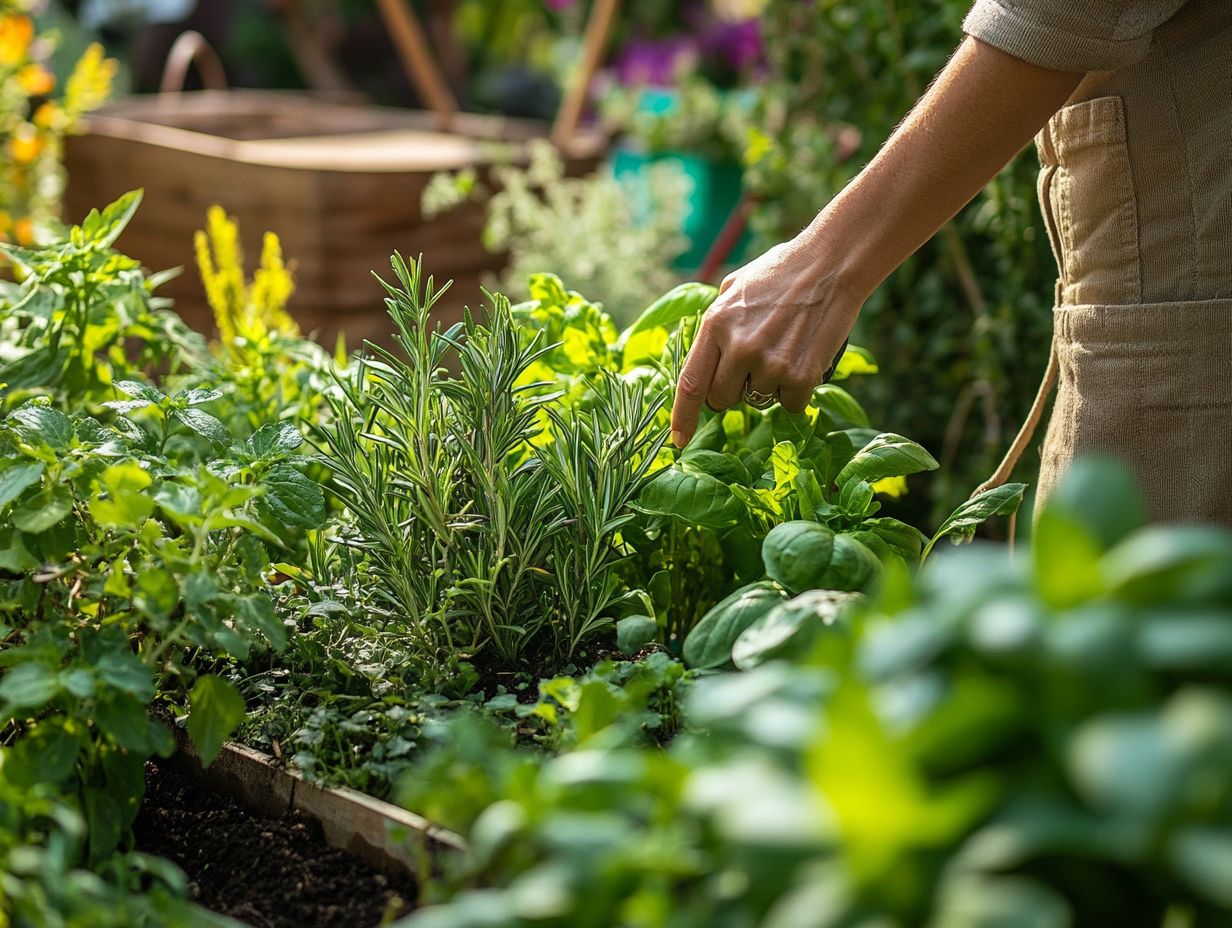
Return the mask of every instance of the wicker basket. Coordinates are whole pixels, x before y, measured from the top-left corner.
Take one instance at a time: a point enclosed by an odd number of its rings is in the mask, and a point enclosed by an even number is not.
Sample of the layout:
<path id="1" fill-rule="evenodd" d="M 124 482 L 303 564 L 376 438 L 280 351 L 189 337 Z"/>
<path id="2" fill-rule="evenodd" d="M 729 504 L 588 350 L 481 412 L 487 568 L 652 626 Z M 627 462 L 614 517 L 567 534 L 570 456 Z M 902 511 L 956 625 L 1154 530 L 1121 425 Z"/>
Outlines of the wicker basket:
<path id="1" fill-rule="evenodd" d="M 491 141 L 520 143 L 547 133 L 544 125 L 523 121 L 457 113 L 448 132 L 438 131 L 431 113 L 322 102 L 305 94 L 236 90 L 211 90 L 124 99 L 89 117 L 86 133 L 67 143 L 67 218 L 74 221 L 130 189 L 145 188 L 145 202 L 118 246 L 153 269 L 183 266 L 186 272 L 164 287 L 186 321 L 207 332 L 213 325 L 193 263 L 192 236 L 203 225 L 208 206 L 217 202 L 239 220 L 246 252 L 255 259 L 265 229 L 279 233 L 288 259 L 295 262 L 298 287 L 290 308 L 302 326 L 330 346 L 340 330 L 352 346 L 364 339 L 385 340 L 390 329 L 373 271 L 386 274 L 391 251 L 424 256 L 425 267 L 439 282 L 452 277 L 456 283 L 442 308 L 442 317 L 456 316 L 464 303 L 477 304 L 481 277 L 499 268 L 502 259 L 481 247 L 482 208 L 472 203 L 427 222 L 420 212 L 421 193 L 433 173 L 490 163 Z M 581 132 L 568 146 L 571 171 L 593 168 L 605 144 L 601 136 Z"/>

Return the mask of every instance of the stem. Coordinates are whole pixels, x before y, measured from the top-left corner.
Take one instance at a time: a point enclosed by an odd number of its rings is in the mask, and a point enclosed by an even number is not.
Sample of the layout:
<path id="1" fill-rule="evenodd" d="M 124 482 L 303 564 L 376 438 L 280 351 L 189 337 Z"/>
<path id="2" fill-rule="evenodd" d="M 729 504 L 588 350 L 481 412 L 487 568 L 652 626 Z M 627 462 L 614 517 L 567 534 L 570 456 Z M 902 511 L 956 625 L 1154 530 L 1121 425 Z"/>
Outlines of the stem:
<path id="1" fill-rule="evenodd" d="M 158 666 L 166 652 L 174 645 L 178 643 L 177 639 L 192 622 L 192 617 L 186 615 L 168 635 L 164 637 L 150 654 L 145 662 L 152 667 Z"/>

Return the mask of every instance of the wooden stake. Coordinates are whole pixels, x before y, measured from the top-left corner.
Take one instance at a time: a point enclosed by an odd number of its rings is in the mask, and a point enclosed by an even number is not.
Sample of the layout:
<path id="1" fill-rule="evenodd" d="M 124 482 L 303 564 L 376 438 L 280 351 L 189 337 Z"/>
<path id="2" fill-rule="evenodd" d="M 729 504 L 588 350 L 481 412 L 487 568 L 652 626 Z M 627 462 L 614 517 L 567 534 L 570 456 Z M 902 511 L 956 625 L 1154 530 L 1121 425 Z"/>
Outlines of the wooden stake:
<path id="1" fill-rule="evenodd" d="M 416 16 L 405 0 L 378 0 L 379 7 L 408 76 L 427 107 L 436 114 L 438 128 L 448 130 L 458 109 L 458 103 L 430 53 L 424 32 Z"/>
<path id="2" fill-rule="evenodd" d="M 584 34 L 582 51 L 578 69 L 574 75 L 552 128 L 550 139 L 561 151 L 566 150 L 579 124 L 591 82 L 601 60 L 614 19 L 619 7 L 619 0 L 596 0 Z"/>

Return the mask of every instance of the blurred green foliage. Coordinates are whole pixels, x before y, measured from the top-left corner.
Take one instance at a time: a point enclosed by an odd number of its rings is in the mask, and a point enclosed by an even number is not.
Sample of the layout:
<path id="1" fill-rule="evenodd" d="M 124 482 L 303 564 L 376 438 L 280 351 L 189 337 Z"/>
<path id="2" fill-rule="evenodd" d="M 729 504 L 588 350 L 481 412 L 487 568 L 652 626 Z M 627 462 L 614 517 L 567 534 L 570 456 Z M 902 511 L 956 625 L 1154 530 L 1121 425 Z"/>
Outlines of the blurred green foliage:
<path id="1" fill-rule="evenodd" d="M 470 850 L 452 878 L 470 889 L 403 922 L 410 928 L 607 925 L 814 928 L 865 925 L 946 928 L 1227 925 L 1232 914 L 1232 788 L 1225 773 L 1232 760 L 1232 533 L 1202 527 L 1140 528 L 1132 516 L 1134 491 L 1123 469 L 1084 461 L 1044 514 L 1033 557 L 1012 561 L 1003 548 L 974 547 L 940 556 L 913 582 L 904 571 L 887 578 L 876 601 L 837 619 L 818 606 L 819 631 L 808 647 L 750 671 L 698 678 L 689 686 L 683 733 L 664 752 L 639 746 L 617 717 L 553 758 L 511 751 L 474 716 L 461 717 L 404 785 L 403 799 L 469 835 Z"/>

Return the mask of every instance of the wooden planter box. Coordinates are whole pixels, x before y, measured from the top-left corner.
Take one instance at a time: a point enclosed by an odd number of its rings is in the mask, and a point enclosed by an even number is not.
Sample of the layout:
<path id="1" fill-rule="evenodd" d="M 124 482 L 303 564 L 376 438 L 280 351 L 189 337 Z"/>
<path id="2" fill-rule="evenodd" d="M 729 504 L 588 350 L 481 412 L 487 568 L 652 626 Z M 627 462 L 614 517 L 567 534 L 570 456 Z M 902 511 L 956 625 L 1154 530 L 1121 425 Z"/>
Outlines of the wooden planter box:
<path id="1" fill-rule="evenodd" d="M 269 756 L 241 744 L 227 743 L 210 768 L 203 768 L 192 745 L 181 729 L 172 727 L 179 749 L 171 761 L 216 792 L 230 797 L 251 814 L 274 818 L 296 811 L 320 822 L 326 843 L 355 855 L 377 869 L 392 873 L 401 870 L 417 876 L 413 847 L 419 845 L 441 854 L 466 848 L 463 838 L 411 812 L 353 789 L 320 787 L 306 780 L 299 772 L 287 769 Z"/>
<path id="2" fill-rule="evenodd" d="M 75 222 L 130 189 L 145 188 L 145 202 L 117 246 L 155 271 L 182 265 L 185 272 L 162 289 L 192 326 L 211 333 L 214 327 L 194 265 L 192 232 L 203 227 L 208 206 L 217 203 L 238 219 L 250 271 L 266 229 L 279 233 L 286 258 L 295 264 L 297 290 L 290 307 L 302 327 L 330 347 L 341 330 L 352 347 L 366 338 L 385 341 L 391 329 L 373 271 L 388 277 L 390 252 L 424 257 L 425 267 L 440 282 L 452 278 L 456 285 L 442 305 L 442 317 L 451 322 L 465 304 L 478 305 L 480 279 L 501 266 L 501 259 L 482 247 L 483 208 L 473 202 L 427 222 L 419 209 L 422 190 L 435 172 L 490 165 L 496 142 L 521 143 L 546 133 L 545 126 L 527 121 L 459 114 L 453 132 L 436 131 L 428 113 L 322 102 L 301 94 L 243 90 L 195 92 L 123 99 L 89 117 L 86 134 L 68 140 L 65 157 L 69 177 L 65 218 Z M 604 147 L 604 138 L 595 133 L 575 137 L 567 159 L 572 172 L 592 169 Z"/>

